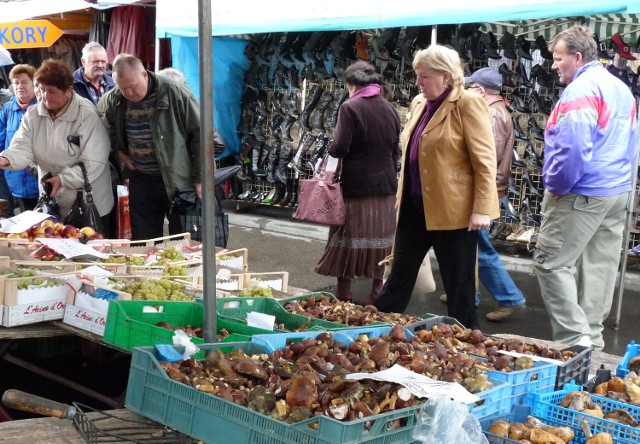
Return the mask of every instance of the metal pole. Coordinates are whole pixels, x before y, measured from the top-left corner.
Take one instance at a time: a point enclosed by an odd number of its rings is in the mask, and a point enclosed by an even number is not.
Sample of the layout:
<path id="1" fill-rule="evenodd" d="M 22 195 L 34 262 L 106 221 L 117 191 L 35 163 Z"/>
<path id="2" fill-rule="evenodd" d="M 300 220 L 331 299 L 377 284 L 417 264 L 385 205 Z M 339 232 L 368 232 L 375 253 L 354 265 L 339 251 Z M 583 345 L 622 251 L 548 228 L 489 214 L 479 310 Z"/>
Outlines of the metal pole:
<path id="1" fill-rule="evenodd" d="M 160 69 L 160 40 L 157 36 L 155 39 L 155 57 L 154 72 L 156 72 L 157 73 Z"/>
<path id="2" fill-rule="evenodd" d="M 632 186 L 631 197 L 627 211 L 625 222 L 623 246 L 621 253 L 621 266 L 617 285 L 618 289 L 616 297 L 616 314 L 613 326 L 613 328 L 619 328 L 621 315 L 624 286 L 624 281 L 626 273 L 629 237 L 630 237 L 629 228 L 633 210 L 634 195 L 636 190 L 638 173 L 638 167 L 640 148 L 640 121 L 637 121 L 638 136 L 636 142 L 636 156 L 632 172 Z M 636 103 L 636 108 L 638 104 Z"/>
<path id="3" fill-rule="evenodd" d="M 201 147 L 201 175 L 202 185 L 203 251 L 204 309 L 204 339 L 206 343 L 217 342 L 215 263 L 215 195 L 214 176 L 215 172 L 213 142 L 213 108 L 214 104 L 213 95 L 212 32 L 212 9 L 210 0 L 198 0 L 199 29 L 198 27 L 199 45 L 200 101 L 200 113 L 201 127 L 200 131 Z"/>
<path id="4" fill-rule="evenodd" d="M 437 25 L 433 25 L 432 27 L 431 38 L 431 45 L 436 45 L 437 43 Z"/>

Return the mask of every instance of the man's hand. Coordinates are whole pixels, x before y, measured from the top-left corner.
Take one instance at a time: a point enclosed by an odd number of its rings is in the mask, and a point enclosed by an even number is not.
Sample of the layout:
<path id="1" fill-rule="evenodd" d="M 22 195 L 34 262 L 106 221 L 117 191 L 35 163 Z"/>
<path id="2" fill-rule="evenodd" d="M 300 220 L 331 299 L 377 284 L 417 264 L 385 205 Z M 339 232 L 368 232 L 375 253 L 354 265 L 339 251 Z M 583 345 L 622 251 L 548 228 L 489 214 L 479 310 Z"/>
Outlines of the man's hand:
<path id="1" fill-rule="evenodd" d="M 194 186 L 197 198 L 201 199 L 202 197 L 202 187 L 201 183 L 194 183 Z"/>
<path id="2" fill-rule="evenodd" d="M 136 170 L 136 169 L 130 158 L 127 154 L 122 151 L 118 151 L 117 158 L 118 156 L 119 161 L 121 161 L 127 169 L 132 171 Z"/>
<path id="3" fill-rule="evenodd" d="M 58 176 L 54 176 L 50 178 L 45 181 L 49 183 L 52 185 L 52 190 L 50 196 L 51 197 L 55 197 L 57 193 L 61 187 L 61 180 Z"/>
<path id="4" fill-rule="evenodd" d="M 486 229 L 489 229 L 490 227 L 491 218 L 488 215 L 476 213 L 472 213 L 470 219 L 468 231 L 474 231 Z"/>
<path id="5" fill-rule="evenodd" d="M 4 167 L 9 166 L 10 163 L 8 159 L 4 157 L 0 156 L 0 167 Z"/>

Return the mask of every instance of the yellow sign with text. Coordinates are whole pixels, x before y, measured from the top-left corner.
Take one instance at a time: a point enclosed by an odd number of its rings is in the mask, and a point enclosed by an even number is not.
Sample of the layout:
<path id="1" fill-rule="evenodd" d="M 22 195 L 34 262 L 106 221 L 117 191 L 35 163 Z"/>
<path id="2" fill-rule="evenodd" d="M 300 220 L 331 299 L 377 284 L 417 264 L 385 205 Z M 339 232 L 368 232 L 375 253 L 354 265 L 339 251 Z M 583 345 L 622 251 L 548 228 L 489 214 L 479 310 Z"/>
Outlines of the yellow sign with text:
<path id="1" fill-rule="evenodd" d="M 51 23 L 47 20 L 23 20 L 23 21 L 8 23 L 0 23 L 0 45 L 7 49 L 34 48 L 49 47 L 63 35 L 63 31 Z"/>

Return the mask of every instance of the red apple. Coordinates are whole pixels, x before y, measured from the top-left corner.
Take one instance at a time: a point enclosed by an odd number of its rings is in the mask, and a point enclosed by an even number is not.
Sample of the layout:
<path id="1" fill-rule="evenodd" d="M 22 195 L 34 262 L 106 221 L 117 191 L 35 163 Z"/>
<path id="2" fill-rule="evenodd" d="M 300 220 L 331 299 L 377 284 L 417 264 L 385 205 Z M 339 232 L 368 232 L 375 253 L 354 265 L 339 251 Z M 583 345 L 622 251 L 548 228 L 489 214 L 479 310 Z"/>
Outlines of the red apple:
<path id="1" fill-rule="evenodd" d="M 63 238 L 71 238 L 76 237 L 77 231 L 76 227 L 72 225 L 64 225 L 60 233 Z"/>
<path id="2" fill-rule="evenodd" d="M 49 226 L 48 226 L 44 228 L 44 236 L 47 238 L 53 238 L 57 233 L 53 227 Z"/>

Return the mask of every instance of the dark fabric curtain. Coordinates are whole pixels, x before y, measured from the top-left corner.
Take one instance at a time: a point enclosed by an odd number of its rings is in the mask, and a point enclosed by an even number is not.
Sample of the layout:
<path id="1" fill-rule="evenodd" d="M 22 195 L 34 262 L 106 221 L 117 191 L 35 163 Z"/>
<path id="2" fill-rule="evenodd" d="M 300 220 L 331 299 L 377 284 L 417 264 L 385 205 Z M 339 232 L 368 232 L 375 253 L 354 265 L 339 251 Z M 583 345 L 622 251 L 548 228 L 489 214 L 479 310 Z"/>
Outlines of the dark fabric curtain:
<path id="1" fill-rule="evenodd" d="M 146 68 L 153 69 L 154 65 L 154 32 L 155 12 L 153 8 L 149 8 L 138 6 L 116 7 L 112 13 L 108 41 L 107 52 L 109 61 L 113 61 L 116 56 L 121 53 L 129 53 L 139 58 Z"/>

